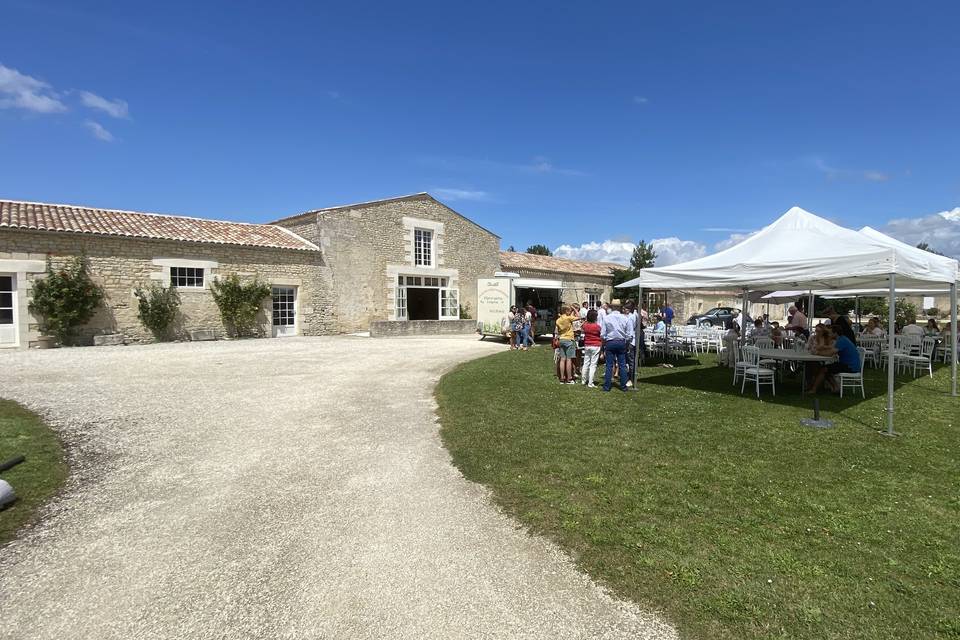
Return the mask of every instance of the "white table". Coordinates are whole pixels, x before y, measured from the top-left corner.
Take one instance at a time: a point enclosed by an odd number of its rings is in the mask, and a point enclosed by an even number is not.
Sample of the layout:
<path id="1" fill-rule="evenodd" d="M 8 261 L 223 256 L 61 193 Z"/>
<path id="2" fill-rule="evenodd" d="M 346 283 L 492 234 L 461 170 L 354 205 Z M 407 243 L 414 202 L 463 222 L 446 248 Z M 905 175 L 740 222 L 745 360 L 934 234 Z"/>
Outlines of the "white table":
<path id="1" fill-rule="evenodd" d="M 801 383 L 801 394 L 805 396 L 805 389 L 807 383 L 805 373 L 806 363 L 811 362 L 823 364 L 829 364 L 836 361 L 836 356 L 824 356 L 811 353 L 807 351 L 795 351 L 791 349 L 775 349 L 763 349 L 759 350 L 759 356 L 761 360 L 774 360 L 786 362 L 797 362 L 802 364 Z"/>

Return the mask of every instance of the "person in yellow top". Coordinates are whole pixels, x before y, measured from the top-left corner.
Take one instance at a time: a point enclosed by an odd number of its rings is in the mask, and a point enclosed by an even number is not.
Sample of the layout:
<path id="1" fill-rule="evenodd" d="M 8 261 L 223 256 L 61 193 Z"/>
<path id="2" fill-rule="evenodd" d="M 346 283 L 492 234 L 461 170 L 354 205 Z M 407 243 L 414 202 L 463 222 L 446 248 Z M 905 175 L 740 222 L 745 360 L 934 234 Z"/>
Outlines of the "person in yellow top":
<path id="1" fill-rule="evenodd" d="M 574 375 L 574 360 L 576 356 L 576 344 L 574 340 L 574 331 L 573 324 L 575 319 L 568 304 L 561 307 L 560 314 L 557 319 L 555 332 L 559 340 L 561 384 L 575 384 Z"/>

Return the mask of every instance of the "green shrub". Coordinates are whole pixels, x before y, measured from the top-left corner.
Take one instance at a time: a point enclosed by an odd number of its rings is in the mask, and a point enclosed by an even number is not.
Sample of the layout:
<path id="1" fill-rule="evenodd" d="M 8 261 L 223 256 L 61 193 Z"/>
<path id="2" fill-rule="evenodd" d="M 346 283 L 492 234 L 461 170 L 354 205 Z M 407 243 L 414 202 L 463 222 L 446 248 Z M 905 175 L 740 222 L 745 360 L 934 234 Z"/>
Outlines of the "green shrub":
<path id="1" fill-rule="evenodd" d="M 178 312 L 181 301 L 176 287 L 164 287 L 157 282 L 153 282 L 145 289 L 139 287 L 133 292 L 138 301 L 138 317 L 141 322 L 153 335 L 159 341 L 169 339 L 171 328 Z"/>
<path id="2" fill-rule="evenodd" d="M 926 310 L 926 314 L 929 316 L 935 317 L 936 318 L 940 316 L 940 311 L 937 307 L 932 307 Z"/>
<path id="3" fill-rule="evenodd" d="M 917 317 L 917 309 L 916 305 L 905 300 L 897 298 L 896 302 L 895 311 L 896 325 L 898 330 L 906 326 L 916 323 Z M 885 323 L 888 317 L 889 309 L 888 303 L 884 301 L 879 310 L 878 314 Z"/>
<path id="4" fill-rule="evenodd" d="M 258 327 L 256 321 L 256 316 L 261 310 L 263 301 L 271 295 L 271 287 L 267 284 L 261 283 L 257 278 L 245 284 L 235 272 L 223 278 L 214 280 L 211 286 L 213 298 L 219 309 L 224 323 L 228 330 L 234 337 L 253 336 L 257 334 Z"/>
<path id="5" fill-rule="evenodd" d="M 460 319 L 472 319 L 472 316 L 470 314 L 470 306 L 469 302 L 459 305 L 459 315 Z"/>
<path id="6" fill-rule="evenodd" d="M 85 254 L 72 259 L 60 269 L 54 269 L 50 257 L 47 258 L 46 276 L 34 282 L 29 310 L 41 318 L 41 331 L 45 334 L 55 336 L 61 344 L 70 344 L 75 336 L 78 328 L 88 322 L 93 316 L 104 297 L 103 289 L 91 280 Z"/>

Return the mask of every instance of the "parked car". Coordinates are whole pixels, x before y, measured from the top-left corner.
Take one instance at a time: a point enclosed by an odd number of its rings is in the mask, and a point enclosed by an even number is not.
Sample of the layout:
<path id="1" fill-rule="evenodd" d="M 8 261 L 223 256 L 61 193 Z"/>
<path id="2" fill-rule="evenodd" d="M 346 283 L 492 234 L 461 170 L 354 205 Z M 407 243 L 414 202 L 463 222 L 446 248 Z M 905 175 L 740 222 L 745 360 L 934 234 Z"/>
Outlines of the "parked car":
<path id="1" fill-rule="evenodd" d="M 709 310 L 704 313 L 694 315 L 688 319 L 687 325 L 725 327 L 729 327 L 736 313 L 739 314 L 739 309 L 728 307 L 717 307 Z"/>

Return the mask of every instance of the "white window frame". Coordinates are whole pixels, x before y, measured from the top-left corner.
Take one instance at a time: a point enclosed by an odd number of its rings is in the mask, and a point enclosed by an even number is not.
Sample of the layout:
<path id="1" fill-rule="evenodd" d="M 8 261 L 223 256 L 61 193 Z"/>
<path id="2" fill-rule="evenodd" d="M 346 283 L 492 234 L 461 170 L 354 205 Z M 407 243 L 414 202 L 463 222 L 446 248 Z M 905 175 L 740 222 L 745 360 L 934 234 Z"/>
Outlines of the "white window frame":
<path id="1" fill-rule="evenodd" d="M 408 320 L 407 293 L 406 286 L 398 286 L 396 291 L 395 306 L 395 316 L 396 320 L 401 320 L 405 321 Z"/>
<path id="2" fill-rule="evenodd" d="M 207 278 L 208 276 L 207 271 L 204 267 L 186 266 L 170 266 L 169 273 L 168 286 L 175 287 L 179 290 L 202 290 L 206 288 Z M 197 280 L 197 273 L 199 273 L 200 284 L 177 284 L 174 279 L 184 278 Z M 193 270 L 193 275 L 174 275 L 180 270 Z"/>
<path id="3" fill-rule="evenodd" d="M 270 314 L 271 332 L 274 336 L 280 335 L 276 327 L 292 327 L 293 335 L 299 334 L 298 301 L 299 293 L 299 289 L 296 285 L 278 284 L 272 284 L 271 289 Z M 292 315 L 291 322 L 287 323 L 277 324 L 276 319 L 277 310 L 275 306 L 277 304 L 276 295 L 277 289 L 289 289 L 292 293 L 292 311 Z"/>
<path id="4" fill-rule="evenodd" d="M 588 302 L 589 308 L 597 308 L 601 300 L 601 295 L 598 293 L 588 293 Z"/>
<path id="5" fill-rule="evenodd" d="M 459 310 L 459 290 L 455 288 L 440 288 L 439 302 L 439 316 L 440 320 L 456 320 L 460 319 Z"/>
<path id="6" fill-rule="evenodd" d="M 414 266 L 432 268 L 436 266 L 435 253 L 435 234 L 434 230 L 420 227 L 414 228 Z M 428 236 L 427 242 L 424 241 L 424 236 Z"/>
<path id="7" fill-rule="evenodd" d="M 11 297 L 11 303 L 10 307 L 2 307 L 10 309 L 12 322 L 9 325 L 5 324 L 0 326 L 10 328 L 4 330 L 12 336 L 12 340 L 4 342 L 0 342 L 0 346 L 13 346 L 19 344 L 19 337 L 18 298 L 18 282 L 17 273 L 11 273 L 3 272 L 0 276 L 11 278 L 10 290 L 4 290 L 4 292 L 9 293 Z"/>

